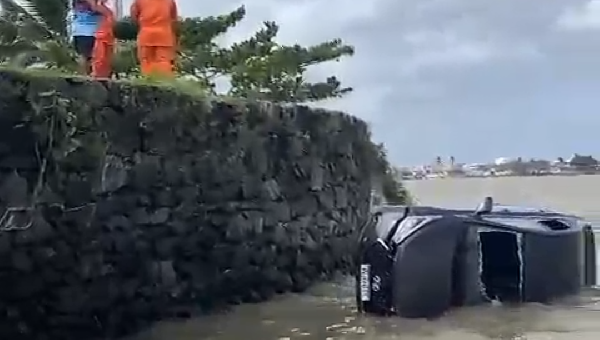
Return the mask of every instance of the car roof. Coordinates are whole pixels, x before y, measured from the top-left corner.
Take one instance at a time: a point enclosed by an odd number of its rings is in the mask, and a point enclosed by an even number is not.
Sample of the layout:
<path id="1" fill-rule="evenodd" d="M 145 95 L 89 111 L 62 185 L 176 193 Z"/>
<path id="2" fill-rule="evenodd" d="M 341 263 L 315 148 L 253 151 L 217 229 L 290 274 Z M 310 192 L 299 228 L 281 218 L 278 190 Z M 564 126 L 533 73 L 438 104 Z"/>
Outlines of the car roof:
<path id="1" fill-rule="evenodd" d="M 509 230 L 515 232 L 531 232 L 547 234 L 568 233 L 575 232 L 588 225 L 584 218 L 541 208 L 501 205 L 494 205 L 491 212 L 483 214 L 476 218 L 475 213 L 477 209 L 450 209 L 427 206 L 384 206 L 375 208 L 375 213 L 381 213 L 375 225 L 377 235 L 384 235 L 389 232 L 391 226 L 396 222 L 406 216 L 402 223 L 411 221 L 421 221 L 418 223 L 427 223 L 426 220 L 457 219 L 468 222 L 490 223 L 489 227 Z M 551 222 L 561 222 L 571 227 L 567 229 L 553 229 L 547 225 Z"/>
<path id="2" fill-rule="evenodd" d="M 552 209 L 533 207 L 508 205 L 494 204 L 492 211 L 482 216 L 483 217 L 532 218 L 580 218 L 576 216 L 551 210 Z M 476 209 L 457 209 L 428 206 L 412 206 L 389 205 L 378 207 L 373 211 L 384 214 L 389 213 L 400 213 L 404 214 L 408 207 L 410 210 L 410 214 L 414 216 L 441 215 L 471 215 L 475 213 Z"/>

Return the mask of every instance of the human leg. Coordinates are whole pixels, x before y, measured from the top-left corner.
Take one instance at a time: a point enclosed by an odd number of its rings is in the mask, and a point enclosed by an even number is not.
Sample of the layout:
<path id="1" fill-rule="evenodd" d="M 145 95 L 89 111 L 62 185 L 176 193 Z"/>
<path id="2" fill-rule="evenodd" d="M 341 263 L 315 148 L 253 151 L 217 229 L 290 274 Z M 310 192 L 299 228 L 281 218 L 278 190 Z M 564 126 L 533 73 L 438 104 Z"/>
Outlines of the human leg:
<path id="1" fill-rule="evenodd" d="M 95 38 L 92 36 L 73 36 L 73 42 L 74 48 L 78 56 L 78 61 L 81 74 L 89 75 L 91 72 L 91 61 L 93 53 L 95 42 Z"/>
<path id="2" fill-rule="evenodd" d="M 137 49 L 139 64 L 140 62 L 140 70 L 142 75 L 150 75 L 153 71 L 154 47 L 150 46 L 138 45 Z"/>
<path id="3" fill-rule="evenodd" d="M 175 50 L 174 46 L 157 46 L 155 52 L 155 71 L 161 75 L 166 76 L 173 76 L 174 70 Z"/>
<path id="4" fill-rule="evenodd" d="M 112 74 L 112 58 L 114 51 L 114 45 L 108 42 L 104 41 L 96 41 L 94 48 L 92 60 L 92 76 L 100 78 L 110 78 Z"/>

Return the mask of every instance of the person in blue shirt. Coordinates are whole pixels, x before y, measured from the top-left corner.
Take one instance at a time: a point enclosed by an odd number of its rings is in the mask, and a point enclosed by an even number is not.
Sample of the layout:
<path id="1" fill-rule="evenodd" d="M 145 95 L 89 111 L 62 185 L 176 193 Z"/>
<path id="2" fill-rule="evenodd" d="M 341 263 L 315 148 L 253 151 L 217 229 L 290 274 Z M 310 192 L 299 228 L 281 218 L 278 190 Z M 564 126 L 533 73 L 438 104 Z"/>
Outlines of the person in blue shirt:
<path id="1" fill-rule="evenodd" d="M 96 0 L 73 0 L 70 22 L 70 32 L 74 48 L 79 57 L 80 68 L 82 73 L 88 75 L 91 73 L 91 62 L 95 41 L 95 35 L 99 25 L 101 17 L 101 15 L 93 11 L 90 2 Z"/>

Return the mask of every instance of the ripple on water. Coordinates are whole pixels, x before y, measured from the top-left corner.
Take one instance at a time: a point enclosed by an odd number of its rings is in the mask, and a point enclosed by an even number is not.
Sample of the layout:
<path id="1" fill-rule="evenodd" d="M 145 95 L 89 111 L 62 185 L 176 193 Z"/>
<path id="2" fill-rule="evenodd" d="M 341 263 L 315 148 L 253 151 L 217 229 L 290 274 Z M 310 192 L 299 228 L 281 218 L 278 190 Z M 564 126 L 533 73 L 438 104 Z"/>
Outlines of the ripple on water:
<path id="1" fill-rule="evenodd" d="M 590 289 L 579 296 L 558 301 L 551 305 L 529 304 L 516 307 L 502 306 L 484 306 L 456 309 L 435 320 L 411 320 L 394 317 L 388 318 L 369 317 L 357 314 L 352 295 L 352 283 L 347 281 L 339 284 L 324 284 L 303 295 L 287 295 L 267 303 L 239 306 L 227 314 L 201 317 L 181 322 L 162 322 L 149 331 L 139 335 L 135 340 L 190 340 L 194 339 L 235 340 L 249 338 L 265 340 L 305 339 L 310 340 L 436 340 L 479 340 L 486 339 L 509 340 L 582 340 L 600 339 L 600 323 L 596 320 L 600 314 L 600 290 Z"/>
<path id="2" fill-rule="evenodd" d="M 394 317 L 380 318 L 359 315 L 356 310 L 354 298 L 354 282 L 349 279 L 341 279 L 336 283 L 320 284 L 304 295 L 286 295 L 265 303 L 239 306 L 226 314 L 201 317 L 179 322 L 170 321 L 158 323 L 155 327 L 137 336 L 132 340 L 235 340 L 246 339 L 275 340 L 426 340 L 596 340 L 600 339 L 600 289 L 590 289 L 577 296 L 556 301 L 552 305 L 528 304 L 516 307 L 487 305 L 453 310 L 437 320 L 411 320 Z"/>

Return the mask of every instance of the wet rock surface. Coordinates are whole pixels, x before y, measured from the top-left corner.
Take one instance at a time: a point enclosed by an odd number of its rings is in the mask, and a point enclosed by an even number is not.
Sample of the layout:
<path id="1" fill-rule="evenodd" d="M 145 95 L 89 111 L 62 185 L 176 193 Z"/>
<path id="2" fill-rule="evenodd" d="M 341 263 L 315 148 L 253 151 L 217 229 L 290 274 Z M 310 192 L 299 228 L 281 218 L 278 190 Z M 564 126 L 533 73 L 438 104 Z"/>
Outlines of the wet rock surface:
<path id="1" fill-rule="evenodd" d="M 366 124 L 346 115 L 301 107 L 284 108 L 264 103 L 229 104 L 218 100 L 200 100 L 169 89 L 112 82 L 103 83 L 0 70 L 0 339 L 69 339 L 112 338 L 134 333 L 160 319 L 188 316 L 237 303 L 263 301 L 277 293 L 303 290 L 314 282 L 351 267 L 356 230 L 368 210 L 372 156 Z"/>

